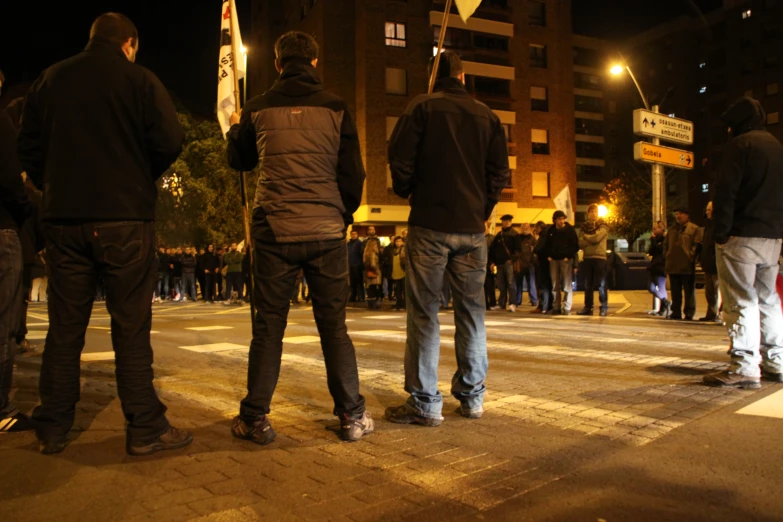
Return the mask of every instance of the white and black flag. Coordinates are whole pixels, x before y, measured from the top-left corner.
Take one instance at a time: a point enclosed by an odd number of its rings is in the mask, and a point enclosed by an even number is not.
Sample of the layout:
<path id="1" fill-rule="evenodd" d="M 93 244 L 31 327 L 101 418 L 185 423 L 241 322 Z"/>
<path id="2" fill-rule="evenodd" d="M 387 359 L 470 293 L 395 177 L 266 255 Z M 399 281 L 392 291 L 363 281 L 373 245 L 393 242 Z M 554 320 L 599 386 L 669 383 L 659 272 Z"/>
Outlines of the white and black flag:
<path id="1" fill-rule="evenodd" d="M 221 32 L 219 62 L 217 116 L 224 138 L 230 127 L 229 118 L 237 109 L 235 96 L 234 61 L 236 61 L 237 81 L 245 76 L 245 66 L 242 54 L 242 44 L 235 4 L 230 0 L 223 0 L 221 15 Z M 237 39 L 232 47 L 232 37 Z"/>

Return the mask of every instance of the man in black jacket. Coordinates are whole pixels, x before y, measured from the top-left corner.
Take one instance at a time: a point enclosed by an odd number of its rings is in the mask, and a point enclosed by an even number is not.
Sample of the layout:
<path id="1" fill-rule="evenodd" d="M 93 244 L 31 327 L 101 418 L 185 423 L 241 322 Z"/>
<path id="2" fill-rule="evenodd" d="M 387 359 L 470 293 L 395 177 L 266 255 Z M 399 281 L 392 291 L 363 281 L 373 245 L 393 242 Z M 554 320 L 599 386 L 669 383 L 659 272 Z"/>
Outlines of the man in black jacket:
<path id="1" fill-rule="evenodd" d="M 185 251 L 180 260 L 182 267 L 182 284 L 183 288 L 182 292 L 183 296 L 183 300 L 188 300 L 197 301 L 196 280 L 197 261 L 194 247 L 185 247 Z"/>
<path id="2" fill-rule="evenodd" d="M 169 289 L 171 270 L 169 265 L 170 261 L 170 258 L 164 246 L 159 247 L 157 258 L 158 260 L 158 285 L 156 291 L 158 298 L 158 302 L 161 302 L 170 298 Z"/>
<path id="3" fill-rule="evenodd" d="M 553 215 L 553 225 L 547 230 L 546 247 L 546 255 L 549 262 L 554 297 L 552 310 L 548 312 L 552 315 L 570 315 L 573 293 L 572 289 L 573 271 L 575 260 L 579 250 L 578 236 L 575 230 L 566 220 L 566 214 L 558 209 Z"/>
<path id="4" fill-rule="evenodd" d="M 9 398 L 13 374 L 14 360 L 17 349 L 16 338 L 21 310 L 23 258 L 19 235 L 19 231 L 32 210 L 23 186 L 21 166 L 16 155 L 14 139 L 16 134 L 11 118 L 5 111 L 0 111 L 0 433 L 30 430 L 32 426 L 28 418 L 20 412 L 10 403 Z"/>
<path id="5" fill-rule="evenodd" d="M 245 105 L 241 117 L 233 114 L 228 139 L 228 160 L 234 169 L 248 171 L 261 164 L 254 206 L 252 227 L 256 314 L 248 366 L 248 393 L 232 426 L 234 436 L 262 444 L 272 443 L 276 435 L 267 418 L 280 369 L 286 319 L 299 270 L 303 270 L 309 286 L 326 365 L 328 386 L 334 400 L 334 412 L 341 420 L 341 438 L 353 442 L 374 430 L 374 421 L 365 411 L 365 399 L 360 393 L 355 349 L 346 329 L 345 311 L 349 294 L 346 230 L 360 204 L 365 176 L 356 129 L 344 101 L 325 91 L 315 72 L 319 47 L 310 35 L 290 31 L 279 38 L 274 47 L 279 78 L 267 93 L 251 100 Z"/>
<path id="6" fill-rule="evenodd" d="M 202 257 L 202 265 L 204 281 L 204 289 L 202 292 L 204 300 L 210 303 L 214 303 L 215 297 L 216 276 L 219 275 L 219 259 L 214 250 L 214 245 L 209 244 L 206 252 Z"/>
<path id="7" fill-rule="evenodd" d="M 517 289 L 516 300 L 517 307 L 521 305 L 523 300 L 523 289 L 525 284 L 527 284 L 529 301 L 532 306 L 538 307 L 538 297 L 536 285 L 536 270 L 534 262 L 534 254 L 536 243 L 536 238 L 532 235 L 531 225 L 528 223 L 522 223 L 519 238 L 519 252 L 518 257 L 519 271 L 516 275 L 516 285 Z"/>
<path id="8" fill-rule="evenodd" d="M 408 260 L 405 291 L 408 320 L 405 365 L 405 390 L 411 394 L 405 405 L 387 409 L 386 416 L 391 422 L 436 426 L 442 422 L 443 399 L 438 389 L 438 361 L 440 353 L 439 304 L 444 277 L 449 278 L 453 298 L 456 328 L 455 347 L 459 369 L 453 378 L 451 394 L 461 402 L 460 412 L 464 417 L 477 418 L 482 415 L 487 367 L 484 284 L 487 261 L 487 245 L 484 237 L 485 225 L 509 179 L 508 154 L 504 130 L 497 116 L 485 105 L 475 100 L 465 89 L 463 64 L 455 53 L 447 51 L 442 53 L 437 72 L 434 93 L 415 97 L 398 121 L 389 144 L 389 156 L 394 192 L 402 198 L 410 198 L 409 235 L 406 242 Z M 434 57 L 430 62 L 430 73 L 434 65 Z"/>
<path id="9" fill-rule="evenodd" d="M 517 296 L 516 277 L 514 270 L 514 261 L 519 255 L 521 248 L 519 233 L 512 226 L 513 216 L 508 214 L 501 217 L 502 228 L 497 234 L 492 244 L 492 249 L 489 253 L 489 263 L 497 267 L 497 282 L 500 293 L 498 304 L 501 309 L 507 309 L 512 312 L 516 312 L 516 300 Z"/>
<path id="10" fill-rule="evenodd" d="M 710 200 L 705 209 L 705 214 L 707 218 L 707 223 L 704 229 L 702 243 L 700 253 L 700 262 L 705 278 L 705 294 L 708 308 L 705 317 L 700 318 L 699 321 L 704 322 L 710 322 L 721 321 L 720 316 L 721 301 L 717 268 L 714 237 L 713 204 Z"/>
<path id="11" fill-rule="evenodd" d="M 704 378 L 705 384 L 718 387 L 760 388 L 760 374 L 774 382 L 783 382 L 783 315 L 779 296 L 775 290 L 783 224 L 783 145 L 765 129 L 765 113 L 757 100 L 743 96 L 720 117 L 728 125 L 731 138 L 723 151 L 721 163 L 716 177 L 713 216 L 717 263 L 721 292 L 725 305 L 723 315 L 729 332 L 731 363 L 728 370 Z"/>
<path id="12" fill-rule="evenodd" d="M 538 221 L 535 226 L 535 231 L 537 238 L 534 250 L 537 268 L 536 276 L 536 283 L 539 299 L 538 306 L 533 313 L 544 313 L 549 312 L 552 308 L 552 284 L 550 268 L 550 264 L 546 252 L 546 243 L 549 225 L 542 221 Z"/>
<path id="13" fill-rule="evenodd" d="M 151 302 L 156 281 L 154 219 L 157 192 L 155 182 L 179 155 L 184 137 L 173 104 L 161 82 L 150 71 L 133 63 L 138 49 L 138 33 L 132 22 L 121 14 L 107 13 L 94 20 L 86 50 L 45 70 L 28 92 L 18 147 L 23 166 L 34 183 L 44 190 L 43 217 L 46 229 L 46 263 L 50 272 L 49 329 L 42 362 L 40 385 L 41 405 L 33 412 L 42 453 L 57 453 L 66 447 L 79 396 L 80 355 L 90 317 L 98 274 L 104 277 L 111 321 L 118 390 L 127 423 L 127 452 L 134 456 L 187 446 L 192 440 L 190 433 L 171 427 L 153 386 L 152 349 L 150 342 Z"/>

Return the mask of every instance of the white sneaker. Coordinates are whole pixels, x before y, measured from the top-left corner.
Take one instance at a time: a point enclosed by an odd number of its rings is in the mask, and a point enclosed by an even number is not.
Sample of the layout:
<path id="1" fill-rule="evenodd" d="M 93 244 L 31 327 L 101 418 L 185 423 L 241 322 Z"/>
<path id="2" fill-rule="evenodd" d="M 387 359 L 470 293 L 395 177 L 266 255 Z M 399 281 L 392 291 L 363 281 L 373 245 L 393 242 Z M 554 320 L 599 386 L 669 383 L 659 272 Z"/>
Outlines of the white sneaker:
<path id="1" fill-rule="evenodd" d="M 492 306 L 494 307 L 490 307 L 491 312 L 492 311 L 495 311 L 500 310 L 500 307 L 498 306 Z"/>
<path id="2" fill-rule="evenodd" d="M 508 310 L 513 313 L 516 312 L 516 305 L 512 304 L 510 306 L 509 304 Z"/>

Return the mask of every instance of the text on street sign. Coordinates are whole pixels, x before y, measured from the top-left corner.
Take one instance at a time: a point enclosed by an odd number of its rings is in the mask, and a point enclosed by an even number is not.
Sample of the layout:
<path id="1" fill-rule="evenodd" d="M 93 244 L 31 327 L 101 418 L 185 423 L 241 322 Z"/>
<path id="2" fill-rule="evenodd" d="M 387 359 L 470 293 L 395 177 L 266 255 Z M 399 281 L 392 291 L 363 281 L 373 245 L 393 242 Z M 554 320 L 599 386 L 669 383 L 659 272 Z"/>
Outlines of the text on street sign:
<path id="1" fill-rule="evenodd" d="M 634 160 L 660 164 L 682 169 L 693 170 L 694 160 L 694 154 L 690 151 L 660 146 L 645 142 L 637 142 L 634 146 Z"/>
<path id="2" fill-rule="evenodd" d="M 658 138 L 662 140 L 680 143 L 692 144 L 694 140 L 694 127 L 693 122 L 656 113 L 642 109 L 636 109 L 633 114 L 633 128 L 634 134 Z"/>

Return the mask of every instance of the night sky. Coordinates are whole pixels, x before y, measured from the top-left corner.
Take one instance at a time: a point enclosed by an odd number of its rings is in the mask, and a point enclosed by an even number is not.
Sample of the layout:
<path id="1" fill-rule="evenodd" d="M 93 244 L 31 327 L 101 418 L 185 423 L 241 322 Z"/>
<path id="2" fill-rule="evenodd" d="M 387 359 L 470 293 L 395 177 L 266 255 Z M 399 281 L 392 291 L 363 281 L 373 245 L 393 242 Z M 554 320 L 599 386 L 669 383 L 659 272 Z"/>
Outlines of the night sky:
<path id="1" fill-rule="evenodd" d="M 91 23 L 102 12 L 115 11 L 124 13 L 134 21 L 140 31 L 140 49 L 136 61 L 154 71 L 182 104 L 198 116 L 212 116 L 216 93 L 216 77 L 221 0 L 83 0 L 66 2 L 18 0 L 3 3 L 0 33 L 0 66 L 6 77 L 5 90 L 20 82 L 31 82 L 47 66 L 81 51 L 87 43 Z M 680 15 L 713 9 L 721 4 L 719 0 L 573 0 L 574 31 L 587 35 L 619 40 Z M 251 0 L 236 0 L 243 33 L 249 32 L 250 8 Z"/>

